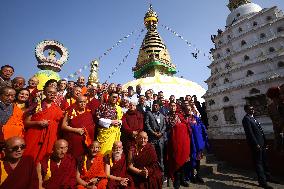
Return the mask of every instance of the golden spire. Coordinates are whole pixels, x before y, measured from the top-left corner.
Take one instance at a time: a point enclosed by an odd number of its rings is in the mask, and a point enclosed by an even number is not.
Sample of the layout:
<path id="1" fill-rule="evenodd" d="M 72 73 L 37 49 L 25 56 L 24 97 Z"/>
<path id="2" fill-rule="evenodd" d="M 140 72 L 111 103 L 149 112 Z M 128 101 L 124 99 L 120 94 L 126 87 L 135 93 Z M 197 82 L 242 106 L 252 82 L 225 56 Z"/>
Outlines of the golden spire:
<path id="1" fill-rule="evenodd" d="M 93 60 L 91 63 L 91 67 L 90 74 L 88 78 L 88 83 L 93 84 L 97 84 L 99 81 L 98 74 L 98 70 L 99 62 L 97 60 Z"/>
<path id="2" fill-rule="evenodd" d="M 229 4 L 226 6 L 228 7 L 230 11 L 232 11 L 242 5 L 247 4 L 252 2 L 249 0 L 229 0 Z"/>
<path id="3" fill-rule="evenodd" d="M 153 9 L 151 3 L 150 6 L 144 17 L 144 24 L 148 31 L 147 32 L 142 43 L 137 60 L 136 65 L 133 69 L 135 78 L 148 77 L 152 77 L 157 74 L 168 75 L 172 75 L 176 73 L 176 65 L 172 64 L 170 56 L 166 46 L 159 34 L 157 30 L 158 18 L 157 13 Z"/>

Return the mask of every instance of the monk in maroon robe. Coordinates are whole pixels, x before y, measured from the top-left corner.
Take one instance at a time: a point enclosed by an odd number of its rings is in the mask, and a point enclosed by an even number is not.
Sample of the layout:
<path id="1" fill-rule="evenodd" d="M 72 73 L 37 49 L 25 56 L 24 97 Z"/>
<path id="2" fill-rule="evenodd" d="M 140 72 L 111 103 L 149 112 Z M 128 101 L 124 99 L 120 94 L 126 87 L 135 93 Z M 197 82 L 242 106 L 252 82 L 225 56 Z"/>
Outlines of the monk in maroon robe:
<path id="1" fill-rule="evenodd" d="M 131 177 L 127 172 L 127 164 L 125 156 L 123 152 L 123 146 L 121 142 L 120 141 L 116 141 L 113 146 L 111 155 L 106 155 L 105 160 L 106 167 L 105 169 L 109 179 L 107 187 L 109 189 L 135 189 L 133 181 Z"/>
<path id="2" fill-rule="evenodd" d="M 53 101 L 57 93 L 56 89 L 52 87 L 47 87 L 44 92 L 46 97 L 43 101 L 39 103 L 32 114 L 25 119 L 25 127 L 26 131 L 24 135 L 27 147 L 25 151 L 25 155 L 29 155 L 33 157 L 36 162 L 40 161 L 46 155 L 52 152 L 53 145 L 57 139 L 58 130 L 58 126 L 63 116 L 62 110 Z"/>
<path id="3" fill-rule="evenodd" d="M 180 185 L 187 187 L 188 187 L 188 182 L 187 184 L 184 180 L 184 171 L 183 167 L 186 162 L 189 161 L 190 153 L 190 138 L 188 125 L 182 114 L 177 113 L 176 103 L 172 102 L 170 104 L 170 112 L 167 118 L 170 136 L 169 137 L 167 149 L 168 155 L 167 153 L 168 169 L 168 175 L 170 178 L 174 178 L 174 187 L 179 189 Z"/>
<path id="4" fill-rule="evenodd" d="M 137 112 L 135 103 L 131 102 L 130 101 L 128 111 L 126 112 L 122 118 L 122 134 L 121 139 L 123 143 L 125 150 L 126 154 L 128 154 L 129 150 L 134 147 L 136 143 L 135 139 L 139 132 L 143 131 L 144 125 L 144 118 L 142 114 L 138 111 Z"/>
<path id="5" fill-rule="evenodd" d="M 70 109 L 67 111 L 63 120 L 62 127 L 64 138 L 68 141 L 69 145 L 69 153 L 75 157 L 76 159 L 80 157 L 87 152 L 87 147 L 94 141 L 95 125 L 93 118 L 92 111 L 86 108 L 87 101 L 87 97 L 83 96 L 79 96 L 77 99 L 76 103 L 74 108 Z"/>
<path id="6" fill-rule="evenodd" d="M 128 159 L 129 164 L 128 167 L 132 174 L 131 174 L 134 181 L 135 187 L 137 189 L 161 189 L 162 187 L 162 175 L 160 165 L 159 167 L 157 156 L 154 147 L 149 143 L 148 142 L 148 137 L 146 132 L 142 131 L 138 135 L 136 139 L 137 143 L 137 144 L 136 148 L 135 148 L 129 152 L 129 161 Z"/>
<path id="7" fill-rule="evenodd" d="M 25 141 L 20 137 L 12 137 L 6 140 L 5 145 L 4 152 L 5 150 L 5 155 L 4 159 L 0 160 L 0 167 L 1 165 L 0 172 L 0 189 L 38 189 L 38 178 L 36 172 L 36 167 L 32 157 L 26 156 L 22 156 L 25 148 Z"/>
<path id="8" fill-rule="evenodd" d="M 67 141 L 63 139 L 58 139 L 54 145 L 54 147 L 53 152 L 51 156 L 45 156 L 43 160 L 37 165 L 37 171 L 39 182 L 40 188 L 49 189 L 75 189 L 77 184 L 76 179 L 76 161 L 71 155 L 67 154 L 68 148 L 68 143 Z"/>
<path id="9" fill-rule="evenodd" d="M 86 107 L 91 110 L 91 111 L 93 114 L 94 115 L 97 109 L 100 105 L 101 104 L 100 100 L 97 99 L 97 91 L 95 87 L 95 86 L 92 85 L 88 85 L 88 90 L 86 95 L 85 95 L 87 98 L 87 105 Z"/>

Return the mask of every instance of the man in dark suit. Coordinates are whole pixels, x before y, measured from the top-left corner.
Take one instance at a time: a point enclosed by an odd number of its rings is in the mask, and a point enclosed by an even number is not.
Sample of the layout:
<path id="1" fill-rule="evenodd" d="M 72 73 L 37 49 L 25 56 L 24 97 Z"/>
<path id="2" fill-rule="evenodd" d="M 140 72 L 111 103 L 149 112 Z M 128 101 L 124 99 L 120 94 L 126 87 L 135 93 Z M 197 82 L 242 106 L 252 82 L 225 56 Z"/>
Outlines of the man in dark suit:
<path id="1" fill-rule="evenodd" d="M 244 108 L 245 112 L 247 113 L 244 117 L 242 121 L 243 126 L 249 146 L 251 149 L 258 179 L 259 185 L 264 188 L 268 189 L 273 188 L 266 183 L 271 179 L 271 177 L 267 167 L 266 158 L 266 154 L 267 146 L 265 136 L 262 128 L 260 124 L 254 117 L 254 110 L 253 106 L 249 105 L 245 105 Z"/>
<path id="2" fill-rule="evenodd" d="M 145 129 L 147 133 L 149 138 L 149 142 L 153 144 L 155 148 L 159 161 L 163 171 L 164 173 L 164 161 L 163 163 L 164 155 L 164 149 L 166 137 L 166 123 L 165 116 L 161 113 L 159 112 L 160 106 L 159 107 L 159 102 L 154 100 L 153 103 L 152 107 L 152 111 L 148 111 L 146 112 L 145 121 Z"/>
<path id="3" fill-rule="evenodd" d="M 140 95 L 137 106 L 136 107 L 137 111 L 139 111 L 144 117 L 145 119 L 146 112 L 151 110 L 151 108 L 147 106 L 145 102 L 146 100 L 145 96 L 144 95 Z"/>

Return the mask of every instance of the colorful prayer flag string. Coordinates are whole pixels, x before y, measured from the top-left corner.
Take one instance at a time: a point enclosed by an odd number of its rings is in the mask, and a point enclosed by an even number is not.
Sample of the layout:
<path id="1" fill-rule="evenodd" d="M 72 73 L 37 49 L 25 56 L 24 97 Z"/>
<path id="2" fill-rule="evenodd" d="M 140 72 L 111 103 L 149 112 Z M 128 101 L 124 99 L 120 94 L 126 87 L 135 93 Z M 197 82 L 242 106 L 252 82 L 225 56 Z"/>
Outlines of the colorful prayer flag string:
<path id="1" fill-rule="evenodd" d="M 194 51 L 196 52 L 192 52 L 191 55 L 196 59 L 198 59 L 198 56 L 201 55 L 208 58 L 211 61 L 213 61 L 213 58 L 211 54 L 209 53 L 202 52 L 201 50 L 197 48 L 195 44 L 193 44 L 187 40 L 181 35 L 179 34 L 171 28 L 162 24 L 160 25 L 165 28 L 165 29 L 169 31 L 177 37 L 184 41 L 189 47 L 194 47 Z"/>
<path id="2" fill-rule="evenodd" d="M 112 47 L 108 49 L 100 55 L 97 59 L 98 61 L 102 59 L 102 58 L 110 53 L 110 51 L 111 51 L 116 47 L 120 45 L 123 41 L 133 35 L 137 30 L 138 29 L 136 29 L 125 36 L 119 39 Z M 88 65 L 85 65 L 78 70 L 72 74 L 70 74 L 67 78 L 71 79 L 77 75 L 79 75 L 82 71 L 83 70 L 88 70 L 86 69 L 90 68 L 90 64 L 86 64 Z"/>
<path id="3" fill-rule="evenodd" d="M 110 78 L 115 74 L 118 69 L 119 65 L 120 67 L 125 61 L 126 63 L 127 58 L 128 58 L 132 51 L 136 46 L 137 41 L 138 41 L 145 29 L 142 29 L 141 31 L 135 40 L 134 44 L 132 46 L 128 52 L 124 57 L 122 61 L 119 63 L 117 67 L 116 66 L 113 72 L 111 72 L 111 73 L 108 77 L 108 79 L 104 82 L 107 83 Z"/>

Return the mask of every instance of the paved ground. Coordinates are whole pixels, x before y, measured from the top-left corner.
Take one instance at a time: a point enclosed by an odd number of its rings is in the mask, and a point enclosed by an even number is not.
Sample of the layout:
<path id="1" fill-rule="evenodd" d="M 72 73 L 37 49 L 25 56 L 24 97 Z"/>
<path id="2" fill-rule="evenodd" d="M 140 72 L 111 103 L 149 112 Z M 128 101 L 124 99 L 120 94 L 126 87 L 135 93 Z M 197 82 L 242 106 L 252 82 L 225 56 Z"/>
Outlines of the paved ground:
<path id="1" fill-rule="evenodd" d="M 190 187 L 186 188 L 207 189 L 259 189 L 258 184 L 256 176 L 254 172 L 250 170 L 242 170 L 234 168 L 224 165 L 222 165 L 218 167 L 219 163 L 213 164 L 207 164 L 204 160 L 202 164 L 203 170 L 203 176 L 205 183 L 206 184 L 202 185 L 194 184 L 190 183 Z M 269 185 L 276 189 L 284 189 L 284 173 L 282 178 L 278 177 L 274 178 L 282 184 L 277 184 L 269 183 Z M 166 187 L 166 183 L 164 183 L 165 188 L 164 186 L 163 188 L 172 189 L 172 183 L 170 183 L 170 187 Z M 180 187 L 182 188 L 180 189 L 185 188 L 185 187 Z"/>

